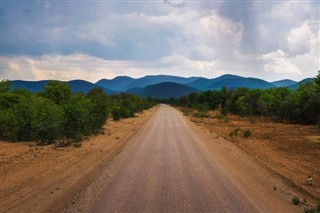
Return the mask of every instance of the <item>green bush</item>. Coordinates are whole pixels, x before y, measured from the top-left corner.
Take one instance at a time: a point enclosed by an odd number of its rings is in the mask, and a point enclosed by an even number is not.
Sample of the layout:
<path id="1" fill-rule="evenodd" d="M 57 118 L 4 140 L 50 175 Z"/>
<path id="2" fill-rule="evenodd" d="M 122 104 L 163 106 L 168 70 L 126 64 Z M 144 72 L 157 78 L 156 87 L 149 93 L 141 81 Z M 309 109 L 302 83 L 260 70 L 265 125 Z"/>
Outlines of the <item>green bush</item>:
<path id="1" fill-rule="evenodd" d="M 241 129 L 237 128 L 235 129 L 229 133 L 229 136 L 232 137 L 236 137 L 237 136 L 240 131 L 241 133 Z"/>
<path id="2" fill-rule="evenodd" d="M 299 205 L 300 203 L 300 202 L 299 198 L 295 196 L 292 200 L 292 204 L 295 205 Z"/>
<path id="3" fill-rule="evenodd" d="M 71 138 L 77 140 L 81 140 L 84 135 L 88 135 L 90 132 L 89 122 L 90 116 L 90 112 L 92 105 L 91 101 L 83 96 L 84 95 L 73 95 L 64 106 L 64 134 L 67 138 Z"/>
<path id="4" fill-rule="evenodd" d="M 51 81 L 44 87 L 44 91 L 34 94 L 22 89 L 12 91 L 10 81 L 0 81 L 0 140 L 20 141 L 33 140 L 38 141 L 42 145 L 54 143 L 58 146 L 67 146 L 75 142 L 80 142 L 87 136 L 94 134 L 100 133 L 111 111 L 112 116 L 115 120 L 135 116 L 135 113 L 140 112 L 155 105 L 155 102 L 151 98 L 143 99 L 135 95 L 121 94 L 110 96 L 105 95 L 102 89 L 96 88 L 89 91 L 86 96 L 80 93 L 72 94 L 70 88 L 66 82 Z"/>
<path id="5" fill-rule="evenodd" d="M 298 89 L 292 90 L 286 87 L 272 88 L 263 90 L 259 89 L 251 89 L 245 88 L 231 89 L 223 88 L 219 90 L 208 91 L 200 93 L 192 93 L 187 96 L 170 101 L 182 107 L 190 107 L 204 113 L 208 110 L 221 109 L 222 114 L 232 113 L 242 116 L 251 116 L 250 122 L 255 123 L 252 116 L 261 115 L 281 120 L 304 124 L 320 124 L 320 85 L 319 87 L 320 70 L 315 80 L 305 84 L 301 84 Z"/>
<path id="6" fill-rule="evenodd" d="M 244 130 L 243 132 L 243 136 L 247 138 L 251 136 L 251 131 L 249 130 Z"/>
<path id="7" fill-rule="evenodd" d="M 306 208 L 304 212 L 307 213 L 320 213 L 320 203 L 316 208 L 311 208 L 307 209 Z"/>
<path id="8" fill-rule="evenodd" d="M 35 116 L 31 123 L 31 128 L 32 128 L 35 139 L 39 141 L 40 144 L 51 144 L 62 135 L 63 131 L 63 123 L 64 115 L 63 108 L 55 104 L 51 101 L 47 99 L 39 97 L 33 98 L 33 107 L 35 111 Z"/>
<path id="9" fill-rule="evenodd" d="M 75 142 L 74 144 L 73 142 L 73 146 L 77 148 L 80 148 L 82 145 L 83 144 L 79 142 Z"/>
<path id="10" fill-rule="evenodd" d="M 206 112 L 198 112 L 193 115 L 193 116 L 199 118 L 208 118 L 209 116 L 210 115 Z"/>

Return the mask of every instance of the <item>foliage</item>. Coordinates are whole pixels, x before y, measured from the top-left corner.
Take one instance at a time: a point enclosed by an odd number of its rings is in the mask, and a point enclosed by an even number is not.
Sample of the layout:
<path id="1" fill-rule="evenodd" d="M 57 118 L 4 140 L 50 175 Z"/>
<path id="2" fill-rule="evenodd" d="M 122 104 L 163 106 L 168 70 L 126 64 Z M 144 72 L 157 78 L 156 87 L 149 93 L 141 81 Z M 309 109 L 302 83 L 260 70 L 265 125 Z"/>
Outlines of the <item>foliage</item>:
<path id="1" fill-rule="evenodd" d="M 95 88 L 90 90 L 86 96 L 80 93 L 72 94 L 70 88 L 67 83 L 56 81 L 49 81 L 42 92 L 34 94 L 22 89 L 12 91 L 10 85 L 9 81 L 2 82 L 0 84 L 1 91 L 0 94 L 0 140 L 21 141 L 29 141 L 34 140 L 42 145 L 54 143 L 58 146 L 65 146 L 73 143 L 82 141 L 84 137 L 94 134 L 100 133 L 110 114 L 115 120 L 134 116 L 136 113 L 152 107 L 155 103 L 151 98 L 143 99 L 133 95 L 121 94 L 111 96 L 107 96 L 101 88 Z"/>
<path id="2" fill-rule="evenodd" d="M 247 138 L 251 136 L 251 131 L 249 130 L 244 130 L 243 132 L 243 136 Z"/>
<path id="3" fill-rule="evenodd" d="M 53 101 L 54 103 L 59 104 L 64 103 L 68 100 L 71 95 L 71 89 L 67 83 L 58 81 L 49 81 L 47 85 L 44 87 L 44 91 L 43 96 Z"/>
<path id="4" fill-rule="evenodd" d="M 293 196 L 292 203 L 292 204 L 297 205 L 301 204 L 300 203 L 300 202 L 299 198 L 295 196 L 294 198 Z"/>
<path id="5" fill-rule="evenodd" d="M 251 118 L 255 115 L 265 116 L 280 120 L 304 124 L 316 124 L 320 125 L 320 70 L 315 80 L 305 84 L 301 84 L 296 90 L 291 90 L 286 87 L 271 88 L 263 90 L 259 89 L 251 89 L 245 88 L 231 89 L 223 88 L 219 90 L 211 90 L 200 93 L 192 93 L 187 96 L 181 97 L 178 99 L 170 100 L 169 103 L 174 104 L 178 106 L 196 109 L 200 112 L 205 112 L 208 110 L 220 109 L 221 114 L 233 113 L 242 116 L 248 116 Z"/>
<path id="6" fill-rule="evenodd" d="M 11 82 L 8 80 L 2 80 L 0 83 L 0 93 L 6 93 L 10 91 L 11 89 Z"/>
<path id="7" fill-rule="evenodd" d="M 205 112 L 201 111 L 203 112 L 198 112 L 194 114 L 195 117 L 200 118 L 208 118 L 209 116 L 207 112 Z"/>
<path id="8" fill-rule="evenodd" d="M 238 132 L 241 132 L 241 129 L 237 128 L 235 129 L 229 133 L 229 136 L 232 137 L 236 137 L 238 134 Z"/>
<path id="9" fill-rule="evenodd" d="M 55 139 L 59 138 L 62 134 L 63 117 L 64 115 L 63 109 L 60 106 L 56 105 L 50 100 L 40 97 L 34 97 L 32 105 L 34 112 L 33 120 L 31 122 L 31 129 L 34 135 L 34 139 L 39 141 L 40 144 L 48 144 L 53 143 Z"/>

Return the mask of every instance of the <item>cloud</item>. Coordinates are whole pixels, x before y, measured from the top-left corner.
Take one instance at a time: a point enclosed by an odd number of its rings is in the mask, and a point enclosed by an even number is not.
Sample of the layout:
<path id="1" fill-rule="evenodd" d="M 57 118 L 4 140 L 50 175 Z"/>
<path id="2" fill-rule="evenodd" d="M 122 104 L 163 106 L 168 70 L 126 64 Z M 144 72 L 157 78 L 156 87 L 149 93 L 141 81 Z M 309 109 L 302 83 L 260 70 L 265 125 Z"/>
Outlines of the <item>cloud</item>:
<path id="1" fill-rule="evenodd" d="M 216 62 L 215 61 L 197 60 L 192 60 L 181 55 L 173 54 L 173 55 L 166 57 L 165 57 L 160 61 L 163 63 L 171 66 L 171 69 L 182 70 L 189 70 L 193 71 L 196 70 L 201 72 L 204 71 L 212 71 L 214 68 L 216 64 Z"/>
<path id="2" fill-rule="evenodd" d="M 210 77 L 228 73 L 272 79 L 281 77 L 301 79 L 307 77 L 314 76 L 319 68 L 319 28 L 319 2 L 315 1 L 298 2 L 254 1 L 241 2 L 233 1 L 201 1 L 119 2 L 115 1 L 77 2 L 70 1 L 64 2 L 47 0 L 43 1 L 23 2 L 16 4 L 6 1 L 1 6 L 2 46 L 1 55 L 5 69 L 4 74 L 7 78 L 26 79 L 58 78 L 62 79 L 84 78 L 93 81 L 105 77 L 113 77 L 117 75 L 128 75 L 136 77 L 149 74 L 175 74 L 185 76 L 199 75 Z"/>
<path id="3" fill-rule="evenodd" d="M 110 78 L 119 75 L 138 75 L 142 70 L 138 70 L 135 74 L 137 65 L 133 62 L 127 61 L 110 61 L 82 54 L 75 54 L 71 55 L 44 55 L 40 57 L 31 57 L 27 56 L 9 57 L 1 56 L 2 66 L 2 79 L 42 80 L 47 79 L 69 80 L 74 79 L 82 79 L 94 82 L 95 81 L 102 78 Z"/>
<path id="4" fill-rule="evenodd" d="M 279 74 L 280 74 L 301 75 L 302 73 L 287 57 L 287 56 L 283 51 L 279 50 L 277 52 L 273 52 L 266 54 L 263 55 L 259 58 L 257 59 L 261 59 L 265 61 L 266 62 L 264 66 L 266 71 L 269 72 Z"/>
<path id="5" fill-rule="evenodd" d="M 304 54 L 310 52 L 310 43 L 312 39 L 312 33 L 307 23 L 305 21 L 302 25 L 296 28 L 291 29 L 288 36 L 288 42 L 289 50 L 290 50 L 292 54 Z"/>
<path id="6" fill-rule="evenodd" d="M 174 1 L 164 0 L 163 3 L 166 4 L 167 4 L 173 7 L 176 7 L 180 8 L 185 6 L 185 2 L 181 1 L 182 2 Z"/>

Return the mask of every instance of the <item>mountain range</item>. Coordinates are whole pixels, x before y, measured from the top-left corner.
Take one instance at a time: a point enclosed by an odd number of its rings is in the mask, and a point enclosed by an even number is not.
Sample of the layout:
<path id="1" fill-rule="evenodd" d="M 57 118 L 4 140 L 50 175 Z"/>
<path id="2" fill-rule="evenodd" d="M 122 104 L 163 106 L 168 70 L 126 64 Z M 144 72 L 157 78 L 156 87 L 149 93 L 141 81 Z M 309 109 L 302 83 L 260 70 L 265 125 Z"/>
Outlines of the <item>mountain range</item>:
<path id="1" fill-rule="evenodd" d="M 187 78 L 175 76 L 163 75 L 151 75 L 140 78 L 133 78 L 126 76 L 119 76 L 112 79 L 102 79 L 94 83 L 82 80 L 73 80 L 67 82 L 71 88 L 72 92 L 81 92 L 85 94 L 91 89 L 97 87 L 102 89 L 107 94 L 113 94 L 123 92 L 134 94 L 144 97 L 148 97 L 149 96 L 157 98 L 182 97 L 189 94 L 192 92 L 198 92 L 215 89 L 219 89 L 225 86 L 226 88 L 235 89 L 241 87 L 246 87 L 252 89 L 256 88 L 259 89 L 264 89 L 278 87 L 287 87 L 291 89 L 296 89 L 300 83 L 306 83 L 312 81 L 314 78 L 308 78 L 298 82 L 292 80 L 286 79 L 278 81 L 270 82 L 260 79 L 227 74 L 216 78 L 211 79 L 200 77 L 191 77 Z M 13 80 L 12 85 L 13 89 L 23 88 L 33 92 L 41 91 L 48 82 L 48 80 L 42 81 L 29 81 Z"/>
<path id="2" fill-rule="evenodd" d="M 102 87 L 93 83 L 87 81 L 81 80 L 71 80 L 73 81 L 68 81 L 67 83 L 70 87 L 72 92 L 74 93 L 79 92 L 86 94 L 93 88 L 100 88 L 107 94 L 112 94 L 116 93 L 116 92 L 104 87 Z M 49 80 L 35 81 L 27 81 L 17 80 L 13 80 L 12 82 L 11 80 L 12 88 L 15 89 L 25 89 L 29 91 L 34 93 L 39 92 L 43 90 L 45 85 L 47 84 Z"/>

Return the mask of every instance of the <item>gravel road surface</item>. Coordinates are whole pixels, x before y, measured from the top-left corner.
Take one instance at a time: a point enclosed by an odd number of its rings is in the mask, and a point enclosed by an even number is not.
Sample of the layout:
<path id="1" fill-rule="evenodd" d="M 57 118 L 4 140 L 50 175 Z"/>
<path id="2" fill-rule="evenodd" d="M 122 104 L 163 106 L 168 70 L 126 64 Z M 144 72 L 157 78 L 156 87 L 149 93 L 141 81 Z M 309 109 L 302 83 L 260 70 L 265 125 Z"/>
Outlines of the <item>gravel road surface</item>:
<path id="1" fill-rule="evenodd" d="M 270 212 L 274 211 L 263 198 L 259 198 L 250 192 L 250 186 L 243 186 L 222 166 L 212 152 L 208 152 L 201 140 L 186 123 L 180 113 L 170 106 L 161 105 L 160 109 L 149 121 L 131 140 L 135 141 L 127 155 L 113 162 L 112 169 L 107 171 L 108 177 L 101 190 L 86 209 L 91 212 Z"/>

